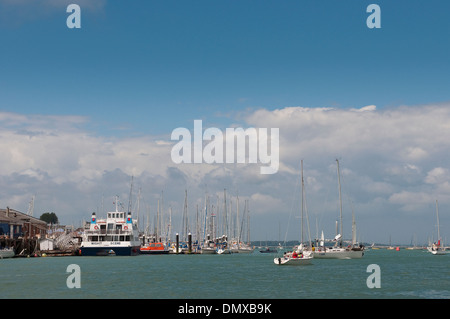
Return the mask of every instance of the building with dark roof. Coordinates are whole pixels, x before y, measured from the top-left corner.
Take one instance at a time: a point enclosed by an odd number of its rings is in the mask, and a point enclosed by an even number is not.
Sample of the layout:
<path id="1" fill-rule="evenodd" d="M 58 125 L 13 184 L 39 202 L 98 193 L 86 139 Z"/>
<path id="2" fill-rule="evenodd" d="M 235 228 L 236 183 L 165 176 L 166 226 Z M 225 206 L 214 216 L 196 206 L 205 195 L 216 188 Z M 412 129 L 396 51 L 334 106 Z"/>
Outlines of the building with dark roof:
<path id="1" fill-rule="evenodd" d="M 0 209 L 0 237 L 5 238 L 34 238 L 32 237 L 40 238 L 44 238 L 47 232 L 47 224 L 46 222 L 8 207 L 5 209 Z"/>

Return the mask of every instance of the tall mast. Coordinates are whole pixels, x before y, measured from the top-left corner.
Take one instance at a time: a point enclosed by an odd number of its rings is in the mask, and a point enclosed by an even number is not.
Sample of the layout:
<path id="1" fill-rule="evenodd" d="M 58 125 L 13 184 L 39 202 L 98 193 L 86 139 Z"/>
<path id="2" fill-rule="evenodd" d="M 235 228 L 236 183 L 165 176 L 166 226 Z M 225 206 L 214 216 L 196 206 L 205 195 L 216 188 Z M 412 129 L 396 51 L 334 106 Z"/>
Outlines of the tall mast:
<path id="1" fill-rule="evenodd" d="M 251 241 L 250 243 L 250 214 L 249 205 L 249 201 L 247 198 L 247 242 L 250 246 Z"/>
<path id="2" fill-rule="evenodd" d="M 301 177 L 302 191 L 301 214 L 301 244 L 303 244 L 303 227 L 304 209 L 304 186 L 303 169 L 303 160 L 301 160 Z"/>
<path id="3" fill-rule="evenodd" d="M 157 213 L 155 227 L 155 242 L 158 241 L 159 227 L 160 211 L 160 199 L 158 199 L 157 204 Z"/>
<path id="4" fill-rule="evenodd" d="M 159 227 L 159 231 L 158 233 L 160 238 L 162 236 L 164 228 L 164 200 L 163 189 L 161 192 L 161 204 L 160 215 L 158 229 Z M 158 241 L 160 241 L 159 238 Z"/>
<path id="5" fill-rule="evenodd" d="M 438 237 L 438 242 L 440 245 L 440 230 L 439 221 L 438 206 L 438 202 L 436 199 L 436 207 L 437 221 Z"/>
<path id="6" fill-rule="evenodd" d="M 239 211 L 239 198 L 237 193 L 236 207 L 237 211 L 237 218 L 236 216 L 237 223 L 237 227 L 238 245 L 240 245 L 240 228 Z"/>
<path id="7" fill-rule="evenodd" d="M 354 213 L 353 206 L 352 207 L 352 246 L 356 245 L 357 240 L 356 237 L 356 226 Z"/>
<path id="8" fill-rule="evenodd" d="M 128 209 L 128 213 L 130 213 L 132 209 L 132 200 L 133 184 L 133 175 L 131 179 L 130 193 L 129 198 Z"/>
<path id="9" fill-rule="evenodd" d="M 341 236 L 340 241 L 340 245 L 342 248 L 343 236 L 343 231 L 342 212 L 342 204 L 341 191 L 340 176 L 339 163 L 338 159 L 336 159 L 337 165 L 338 184 L 339 192 L 340 210 L 340 234 Z"/>
<path id="10" fill-rule="evenodd" d="M 224 235 L 228 236 L 228 228 L 227 211 L 226 194 L 226 189 L 224 189 L 224 213 L 223 218 L 222 235 Z"/>
<path id="11" fill-rule="evenodd" d="M 188 221 L 188 210 L 187 193 L 187 189 L 185 189 L 185 198 L 183 211 L 182 228 L 182 238 L 187 241 L 188 237 L 189 230 Z"/>

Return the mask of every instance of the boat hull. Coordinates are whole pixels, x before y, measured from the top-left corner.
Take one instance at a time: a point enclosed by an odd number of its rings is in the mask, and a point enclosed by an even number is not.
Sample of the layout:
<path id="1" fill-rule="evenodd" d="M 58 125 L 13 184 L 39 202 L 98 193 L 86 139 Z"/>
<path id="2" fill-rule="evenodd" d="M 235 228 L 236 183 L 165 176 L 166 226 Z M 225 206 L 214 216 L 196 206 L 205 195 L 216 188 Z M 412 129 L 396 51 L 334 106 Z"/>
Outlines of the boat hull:
<path id="1" fill-rule="evenodd" d="M 311 257 L 296 258 L 288 257 L 280 257 L 278 258 L 274 258 L 274 263 L 277 265 L 289 265 L 293 266 L 310 265 L 313 258 Z"/>
<path id="2" fill-rule="evenodd" d="M 106 247 L 82 247 L 80 248 L 81 254 L 81 256 L 108 256 L 112 255 L 119 256 L 134 256 L 139 255 L 140 251 L 140 247 L 138 246 L 131 246 L 127 247 L 119 246 L 115 247 L 113 246 L 110 246 Z"/>
<path id="3" fill-rule="evenodd" d="M 216 254 L 216 249 L 214 248 L 202 248 L 201 250 L 201 254 Z"/>
<path id="4" fill-rule="evenodd" d="M 148 254 L 152 255 L 163 254 L 168 254 L 169 252 L 169 250 L 146 250 L 140 249 L 140 254 Z"/>
<path id="5" fill-rule="evenodd" d="M 15 256 L 15 253 L 13 249 L 12 248 L 10 249 L 0 249 L 0 259 L 7 258 L 11 258 Z"/>
<path id="6" fill-rule="evenodd" d="M 434 249 L 430 247 L 427 247 L 427 249 L 431 254 L 436 255 L 446 255 L 447 251 L 446 253 L 445 249 Z"/>
<path id="7" fill-rule="evenodd" d="M 254 252 L 254 249 L 252 248 L 247 248 L 249 249 L 243 248 L 232 248 L 231 251 L 231 253 L 249 254 L 250 254 Z"/>
<path id="8" fill-rule="evenodd" d="M 143 254 L 167 254 L 170 252 L 169 251 L 165 246 L 163 243 L 150 243 L 150 244 L 143 246 L 140 247 L 140 253 Z"/>
<path id="9" fill-rule="evenodd" d="M 227 249 L 224 249 L 220 248 L 217 250 L 217 254 L 230 254 L 232 253 L 231 250 Z"/>
<path id="10" fill-rule="evenodd" d="M 360 250 L 344 249 L 336 248 L 338 249 L 328 249 L 324 251 L 314 251 L 314 258 L 321 259 L 355 259 L 362 258 L 364 255 L 364 250 Z"/>

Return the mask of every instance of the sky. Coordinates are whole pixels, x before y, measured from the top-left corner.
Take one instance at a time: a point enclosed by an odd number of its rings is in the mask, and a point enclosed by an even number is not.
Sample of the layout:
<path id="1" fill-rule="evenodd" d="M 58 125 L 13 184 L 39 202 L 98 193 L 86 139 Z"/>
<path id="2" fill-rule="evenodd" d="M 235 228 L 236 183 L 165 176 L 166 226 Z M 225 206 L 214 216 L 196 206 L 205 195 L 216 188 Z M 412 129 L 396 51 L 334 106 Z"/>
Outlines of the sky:
<path id="1" fill-rule="evenodd" d="M 179 231 L 186 189 L 191 223 L 194 219 L 197 204 L 202 209 L 206 195 L 221 208 L 225 188 L 234 206 L 238 195 L 241 213 L 246 198 L 249 202 L 252 240 L 298 240 L 300 225 L 300 163 L 303 159 L 307 213 L 312 237 L 323 230 L 327 239 L 335 236 L 335 222 L 339 212 L 336 158 L 340 162 L 345 238 L 350 238 L 352 210 L 355 215 L 359 239 L 366 242 L 425 243 L 436 236 L 436 199 L 439 204 L 441 235 L 446 242 L 450 242 L 450 168 L 448 157 L 450 146 L 450 26 L 448 1 L 397 1 L 217 0 L 162 1 L 146 0 L 119 1 L 101 0 L 0 0 L 0 178 L 0 207 L 10 207 L 26 213 L 34 195 L 34 217 L 46 212 L 55 212 L 63 224 L 79 224 L 94 212 L 112 211 L 115 194 L 128 206 L 131 183 L 133 208 L 136 212 L 139 192 L 139 214 L 155 216 L 159 198 L 165 211 L 172 209 L 174 232 Z M 173 130 L 180 127 L 194 131 L 194 120 L 203 120 L 203 128 L 279 128 L 279 168 L 276 174 L 260 174 L 260 164 L 177 164 L 171 158 Z M 81 28 L 68 28 L 66 21 L 70 14 L 66 10 L 70 3 L 77 3 L 81 10 Z M 379 4 L 381 28 L 369 28 L 367 7 L 372 3 Z"/>

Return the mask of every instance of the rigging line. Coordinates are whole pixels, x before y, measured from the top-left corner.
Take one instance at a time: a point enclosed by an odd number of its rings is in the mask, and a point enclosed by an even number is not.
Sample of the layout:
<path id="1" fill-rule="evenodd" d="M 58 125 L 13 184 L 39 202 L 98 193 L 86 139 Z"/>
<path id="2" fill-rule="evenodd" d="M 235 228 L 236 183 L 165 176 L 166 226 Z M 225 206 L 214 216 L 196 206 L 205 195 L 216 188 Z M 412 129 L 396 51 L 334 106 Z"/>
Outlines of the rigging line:
<path id="1" fill-rule="evenodd" d="M 291 210 L 289 215 L 288 224 L 286 228 L 285 239 L 284 237 L 284 242 L 283 246 L 285 246 L 287 241 L 287 236 L 291 219 L 293 211 L 294 211 L 295 197 L 297 193 L 299 184 L 299 180 L 302 178 L 296 178 L 296 183 L 292 197 L 291 204 Z"/>
<path id="2" fill-rule="evenodd" d="M 304 187 L 304 191 L 303 189 L 304 195 L 305 209 L 307 224 L 308 229 L 309 243 L 310 248 L 311 246 L 311 236 L 309 220 L 309 216 L 307 208 L 308 207 L 307 204 L 306 187 Z"/>
<path id="3" fill-rule="evenodd" d="M 353 205 L 354 201 L 353 200 L 350 196 L 350 195 L 345 186 L 346 184 L 346 179 L 345 174 L 341 174 L 341 187 L 342 189 L 343 197 L 346 197 L 347 202 L 348 200 L 349 205 L 353 212 L 354 207 Z M 343 237 L 343 234 L 342 235 Z"/>

